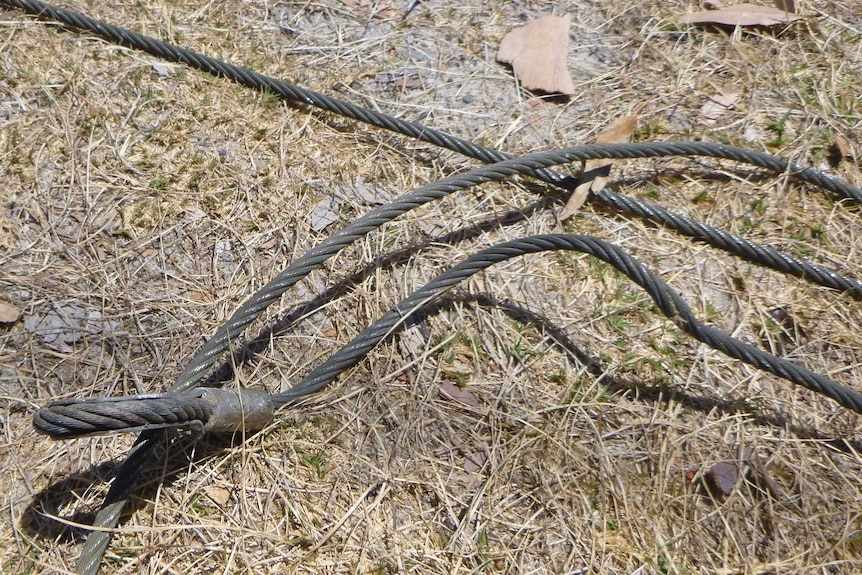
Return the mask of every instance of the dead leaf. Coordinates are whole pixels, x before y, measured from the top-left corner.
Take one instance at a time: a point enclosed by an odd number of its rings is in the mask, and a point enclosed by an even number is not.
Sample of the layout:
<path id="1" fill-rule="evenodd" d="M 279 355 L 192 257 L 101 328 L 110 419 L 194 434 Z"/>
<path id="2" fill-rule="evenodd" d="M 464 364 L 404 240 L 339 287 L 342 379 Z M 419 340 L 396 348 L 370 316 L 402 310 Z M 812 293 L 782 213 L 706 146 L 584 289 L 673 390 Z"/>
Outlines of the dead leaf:
<path id="1" fill-rule="evenodd" d="M 713 124 L 742 96 L 742 90 L 737 85 L 730 83 L 719 88 L 719 92 L 713 96 L 701 107 L 700 112 L 703 117 L 703 123 L 709 125 Z"/>
<path id="2" fill-rule="evenodd" d="M 221 508 L 224 509 L 224 508 L 230 499 L 231 494 L 229 490 L 223 487 L 217 486 L 207 486 L 202 489 L 208 497 Z"/>
<path id="3" fill-rule="evenodd" d="M 17 308 L 9 304 L 4 303 L 0 303 L 0 323 L 13 323 L 17 321 L 20 317 L 22 312 Z"/>
<path id="4" fill-rule="evenodd" d="M 276 247 L 279 243 L 279 238 L 277 235 L 273 235 L 272 237 L 265 241 L 264 241 L 256 246 L 256 249 L 261 250 L 267 250 Z"/>
<path id="5" fill-rule="evenodd" d="M 739 465 L 735 462 L 721 462 L 714 464 L 704 476 L 706 489 L 715 497 L 722 498 L 731 494 L 735 488 L 739 477 Z"/>
<path id="6" fill-rule="evenodd" d="M 635 113 L 617 119 L 612 122 L 603 130 L 599 133 L 594 142 L 600 144 L 611 143 L 619 143 L 628 142 L 632 134 L 637 127 L 638 117 Z"/>
<path id="7" fill-rule="evenodd" d="M 557 93 L 571 96 L 575 91 L 574 85 L 566 65 L 569 31 L 571 19 L 570 15 L 560 16 L 544 16 L 528 22 L 525 26 L 512 31 L 503 38 L 496 57 L 497 61 L 511 65 L 523 88 L 549 93 Z"/>
<path id="8" fill-rule="evenodd" d="M 464 471 L 471 474 L 480 472 L 488 460 L 487 454 L 483 452 L 477 452 L 467 457 L 464 462 L 463 467 Z"/>
<path id="9" fill-rule="evenodd" d="M 311 214 L 311 228 L 318 233 L 337 221 L 339 218 L 338 210 L 342 204 L 342 200 L 334 196 L 326 196 L 313 207 Z"/>
<path id="10" fill-rule="evenodd" d="M 839 135 L 835 139 L 835 147 L 837 151 L 840 158 L 843 159 L 852 160 L 854 156 L 853 152 L 849 144 L 846 139 Z"/>
<path id="11" fill-rule="evenodd" d="M 331 327 L 321 332 L 321 337 L 326 338 L 335 338 L 338 334 L 337 328 Z"/>
<path id="12" fill-rule="evenodd" d="M 216 300 L 216 296 L 210 292 L 192 292 L 189 296 L 189 300 L 199 303 L 210 303 Z"/>
<path id="13" fill-rule="evenodd" d="M 560 215 L 560 220 L 564 221 L 576 213 L 585 202 L 590 192 L 597 193 L 605 187 L 613 161 L 608 159 L 587 160 L 579 179 L 579 184 L 575 189 Z M 633 114 L 619 118 L 608 125 L 596 138 L 595 143 L 627 143 L 637 126 L 638 116 Z"/>
<path id="14" fill-rule="evenodd" d="M 789 23 L 805 17 L 775 8 L 750 4 L 740 4 L 720 9 L 686 14 L 679 19 L 682 24 L 691 24 L 702 23 L 732 26 L 771 26 Z"/>
<path id="15" fill-rule="evenodd" d="M 478 406 L 482 403 L 477 396 L 465 389 L 458 387 L 455 383 L 448 381 L 443 381 L 440 385 L 440 389 L 442 396 L 470 406 Z"/>

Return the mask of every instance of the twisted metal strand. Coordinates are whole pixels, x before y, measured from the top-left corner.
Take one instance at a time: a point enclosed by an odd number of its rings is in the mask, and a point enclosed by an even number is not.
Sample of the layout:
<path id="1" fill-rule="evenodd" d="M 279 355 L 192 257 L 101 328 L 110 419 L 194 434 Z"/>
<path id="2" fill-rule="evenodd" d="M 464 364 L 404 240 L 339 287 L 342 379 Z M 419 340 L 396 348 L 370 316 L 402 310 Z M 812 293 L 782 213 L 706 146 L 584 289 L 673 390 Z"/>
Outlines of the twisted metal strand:
<path id="1" fill-rule="evenodd" d="M 203 426 L 213 413 L 213 404 L 197 395 L 189 394 L 152 394 L 132 397 L 80 399 L 69 399 L 52 402 L 34 415 L 34 426 L 38 432 L 60 439 L 123 431 L 138 431 L 172 427 L 186 427 Z"/>
<path id="2" fill-rule="evenodd" d="M 151 394 L 128 397 L 75 399 L 52 402 L 38 411 L 34 416 L 34 426 L 37 431 L 59 439 L 109 433 L 147 431 L 170 427 L 191 429 L 199 433 L 221 433 L 248 432 L 260 430 L 273 418 L 274 408 L 269 394 L 261 390 L 250 388 L 235 389 L 223 388 L 198 388 L 189 392 L 179 393 Z"/>
<path id="3" fill-rule="evenodd" d="M 486 162 L 496 161 L 509 156 L 414 123 L 405 122 L 256 74 L 249 70 L 214 60 L 151 38 L 133 33 L 87 17 L 33 0 L 0 0 L 0 5 L 15 7 L 42 17 L 49 17 L 68 25 L 88 30 L 109 40 L 137 48 L 162 57 L 191 65 L 212 74 L 226 77 L 256 89 L 271 91 L 282 97 L 295 100 L 426 141 Z M 153 445 L 154 432 L 144 432 L 120 472 L 96 521 L 98 526 L 111 526 L 115 525 L 134 479 L 134 472 L 146 458 Z M 862 191 L 829 176 L 784 160 L 777 171 L 784 171 L 846 197 L 857 203 L 862 203 Z M 86 543 L 78 568 L 80 573 L 95 573 L 107 545 L 109 534 L 105 532 L 94 532 Z M 573 189 L 575 179 L 547 169 L 530 174 L 566 189 Z M 610 197 L 623 204 L 641 206 L 641 211 L 649 211 L 649 204 L 608 191 L 596 199 L 607 204 Z M 692 234 L 684 229 L 654 218 L 657 223 L 671 227 L 698 239 L 714 244 L 713 228 L 706 226 Z M 677 216 L 682 222 L 688 218 Z M 194 383 L 189 380 L 187 388 Z M 179 381 L 175 388 L 182 387 Z M 736 237 L 724 232 L 730 238 Z"/>
<path id="4" fill-rule="evenodd" d="M 517 239 L 498 244 L 473 255 L 426 284 L 385 314 L 314 370 L 294 387 L 271 398 L 277 407 L 294 403 L 303 397 L 321 390 L 343 372 L 357 364 L 373 347 L 400 327 L 407 318 L 454 285 L 495 264 L 519 256 L 546 251 L 571 250 L 590 254 L 610 264 L 646 291 L 662 313 L 679 325 L 684 331 L 698 340 L 732 357 L 826 396 L 843 406 L 862 414 L 862 393 L 809 370 L 736 339 L 715 328 L 700 322 L 682 297 L 635 258 L 617 246 L 589 236 L 558 234 L 546 234 Z"/>
<path id="5" fill-rule="evenodd" d="M 684 215 L 672 212 L 660 205 L 643 200 L 630 198 L 605 189 L 596 194 L 599 200 L 618 209 L 619 211 L 658 222 L 687 236 L 700 239 L 706 236 L 710 236 L 709 245 L 726 251 L 753 263 L 767 267 L 785 274 L 801 278 L 818 285 L 846 293 L 855 299 L 862 299 L 862 281 L 850 278 L 819 265 L 779 251 L 750 240 L 694 220 Z"/>
<path id="6" fill-rule="evenodd" d="M 508 159 L 512 156 L 428 127 L 421 124 L 403 120 L 312 91 L 214 58 L 71 11 L 36 0 L 0 0 L 0 5 L 7 5 L 41 17 L 48 17 L 73 27 L 89 31 L 109 41 L 141 50 L 158 57 L 185 64 L 218 77 L 223 77 L 257 90 L 273 93 L 285 99 L 300 102 L 381 128 L 412 137 L 487 163 L 493 163 Z M 852 200 L 855 204 L 862 204 L 862 190 L 828 174 L 761 152 L 716 144 L 691 142 L 695 149 L 722 148 L 727 152 L 705 153 L 701 150 L 676 155 L 706 155 L 731 159 L 755 165 L 780 173 L 785 172 L 799 179 Z M 540 168 L 529 174 L 550 183 L 572 190 L 577 181 L 574 177 Z M 624 153 L 613 158 L 640 157 L 644 156 L 629 156 Z"/>
<path id="7" fill-rule="evenodd" d="M 312 271 L 320 267 L 325 260 L 382 225 L 414 208 L 458 190 L 493 181 L 498 181 L 517 174 L 533 173 L 550 166 L 582 160 L 609 157 L 646 157 L 692 155 L 716 155 L 735 159 L 747 157 L 739 148 L 709 145 L 693 142 L 668 142 L 656 144 L 592 144 L 533 154 L 508 160 L 443 179 L 410 192 L 381 207 L 372 210 L 328 238 L 294 262 L 245 302 L 190 361 L 179 377 L 174 390 L 184 390 L 196 384 L 229 347 L 230 343 L 240 337 L 246 327 L 289 288 Z M 719 237 L 722 243 L 733 248 L 752 261 L 850 293 L 855 297 L 862 298 L 862 282 L 847 278 L 829 270 L 764 247 L 745 239 L 722 233 Z M 679 227 L 699 229 L 701 225 L 686 218 L 679 217 L 673 221 Z"/>

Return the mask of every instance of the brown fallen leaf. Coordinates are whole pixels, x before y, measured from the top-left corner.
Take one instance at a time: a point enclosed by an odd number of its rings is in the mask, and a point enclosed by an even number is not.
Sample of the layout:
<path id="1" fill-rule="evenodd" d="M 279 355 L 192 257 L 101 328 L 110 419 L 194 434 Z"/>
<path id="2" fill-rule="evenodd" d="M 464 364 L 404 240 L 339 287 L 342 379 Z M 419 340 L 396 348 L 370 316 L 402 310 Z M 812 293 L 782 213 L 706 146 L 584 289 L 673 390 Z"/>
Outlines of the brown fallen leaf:
<path id="1" fill-rule="evenodd" d="M 712 10 L 686 14 L 679 19 L 682 24 L 691 24 L 702 23 L 732 26 L 771 26 L 789 23 L 805 17 L 793 14 L 788 11 L 771 7 L 748 4 L 739 4 L 716 10 Z"/>
<path id="2" fill-rule="evenodd" d="M 6 323 L 10 324 L 15 322 L 20 318 L 22 311 L 10 304 L 0 303 L 0 323 Z"/>
<path id="3" fill-rule="evenodd" d="M 571 19 L 570 15 L 560 16 L 544 16 L 529 22 L 523 27 L 513 30 L 503 38 L 496 57 L 497 61 L 511 65 L 522 86 L 529 90 L 568 95 L 574 94 L 575 88 L 566 64 L 569 30 Z"/>
<path id="4" fill-rule="evenodd" d="M 449 381 L 445 381 L 440 384 L 440 390 L 442 395 L 447 398 L 457 401 L 466 405 L 474 406 L 478 406 L 482 403 L 479 398 L 468 390 L 459 387 L 454 383 Z"/>
<path id="5" fill-rule="evenodd" d="M 335 338 L 338 334 L 338 330 L 333 327 L 329 327 L 331 328 L 326 329 L 320 333 L 320 336 L 324 338 Z"/>
<path id="6" fill-rule="evenodd" d="M 211 485 L 203 488 L 203 490 L 208 497 L 217 505 L 223 510 L 230 499 L 231 494 L 229 490 L 223 487 Z"/>
<path id="7" fill-rule="evenodd" d="M 722 499 L 730 495 L 736 487 L 739 477 L 739 467 L 738 462 L 726 461 L 715 463 L 704 475 L 704 486 L 709 493 L 717 499 Z"/>
<path id="8" fill-rule="evenodd" d="M 742 90 L 734 84 L 730 83 L 719 88 L 719 92 L 713 96 L 701 107 L 700 112 L 703 117 L 703 123 L 709 125 L 713 124 L 742 96 Z"/>
<path id="9" fill-rule="evenodd" d="M 210 303 L 216 300 L 216 296 L 210 292 L 192 292 L 189 296 L 189 300 L 199 303 Z"/>
<path id="10" fill-rule="evenodd" d="M 599 159 L 586 161 L 578 184 L 560 215 L 560 220 L 563 221 L 569 218 L 577 212 L 585 202 L 590 192 L 596 193 L 605 188 L 613 160 L 608 159 Z M 596 138 L 595 143 L 627 143 L 637 126 L 638 116 L 633 114 L 619 118 L 608 125 Z"/>
<path id="11" fill-rule="evenodd" d="M 261 250 L 267 250 L 276 247 L 279 243 L 279 238 L 277 235 L 273 235 L 272 237 L 256 246 L 256 249 Z"/>
<path id="12" fill-rule="evenodd" d="M 846 139 L 839 135 L 835 139 L 835 147 L 838 153 L 839 159 L 843 159 L 852 160 L 854 156 L 852 149 Z"/>

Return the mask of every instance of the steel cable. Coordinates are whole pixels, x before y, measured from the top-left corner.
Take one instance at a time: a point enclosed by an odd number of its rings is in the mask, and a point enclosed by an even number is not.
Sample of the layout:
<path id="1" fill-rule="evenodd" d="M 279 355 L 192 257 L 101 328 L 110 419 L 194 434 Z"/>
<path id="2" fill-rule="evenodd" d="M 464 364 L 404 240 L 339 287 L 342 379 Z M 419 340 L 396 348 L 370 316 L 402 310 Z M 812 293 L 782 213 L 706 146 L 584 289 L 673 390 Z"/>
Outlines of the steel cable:
<path id="1" fill-rule="evenodd" d="M 510 154 L 491 149 L 420 124 L 403 120 L 276 79 L 230 63 L 226 62 L 71 11 L 36 0 L 0 0 L 0 4 L 16 8 L 40 17 L 47 17 L 70 26 L 89 31 L 111 42 L 141 50 L 164 59 L 182 63 L 218 77 L 223 77 L 254 89 L 275 94 L 285 99 L 299 102 L 439 146 L 486 163 L 493 163 L 512 158 Z M 825 173 L 761 152 L 739 148 L 726 154 L 694 152 L 689 155 L 710 155 L 752 164 L 779 173 L 785 172 L 805 181 L 849 199 L 858 204 L 862 204 L 862 190 Z M 571 176 L 541 168 L 529 174 L 570 191 L 578 180 Z M 702 146 L 732 149 L 718 144 L 698 143 Z M 635 157 L 622 154 L 608 157 L 620 158 Z"/>
<path id="2" fill-rule="evenodd" d="M 106 39 L 175 61 L 182 62 L 214 75 L 225 77 L 259 90 L 270 91 L 281 96 L 435 144 L 485 162 L 499 161 L 510 156 L 417 124 L 400 120 L 261 75 L 244 68 L 225 63 L 76 13 L 33 0 L 0 0 L 0 4 L 21 9 L 41 17 L 48 17 L 68 25 L 90 31 Z M 646 218 L 755 262 L 771 267 L 859 297 L 862 286 L 859 282 L 711 227 L 642 200 L 622 196 L 608 189 L 593 197 L 598 201 L 626 213 Z M 666 155 L 657 151 L 661 145 L 700 145 L 702 150 L 671 155 L 705 155 L 742 161 L 778 172 L 783 172 L 847 198 L 856 203 L 862 203 L 862 191 L 833 177 L 768 154 L 714 144 L 690 143 L 654 143 L 633 145 L 657 147 L 649 154 L 642 150 L 629 157 L 620 147 L 616 155 L 596 151 L 597 155 L 577 159 L 612 157 L 617 158 Z M 218 339 L 211 347 L 209 343 L 195 357 L 174 385 L 174 390 L 187 389 L 202 377 L 207 368 L 195 363 L 198 359 L 211 367 L 231 340 L 239 337 L 244 328 L 277 297 L 256 301 L 257 295 L 252 298 L 239 322 L 218 331 L 211 341 Z M 111 489 L 95 524 L 103 526 L 114 526 L 134 480 L 133 473 L 146 458 L 156 434 L 150 430 L 142 435 Z M 78 566 L 79 572 L 94 573 L 110 537 L 107 532 L 94 532 L 88 540 Z M 522 172 L 569 190 L 577 183 L 573 178 L 538 165 Z M 296 282 L 297 278 L 289 281 L 282 291 Z M 319 268 L 326 256 L 313 265 Z M 274 287 L 275 279 L 263 289 Z M 231 320 L 240 315 L 241 307 Z"/>
<path id="3" fill-rule="evenodd" d="M 645 290 L 663 314 L 677 323 L 681 329 L 698 340 L 732 357 L 829 397 L 848 409 L 862 414 L 862 393 L 734 338 L 713 327 L 700 322 L 682 297 L 635 258 L 617 246 L 590 236 L 558 234 L 546 234 L 517 239 L 501 243 L 476 253 L 424 285 L 364 330 L 296 385 L 283 393 L 273 396 L 273 402 L 278 408 L 321 390 L 346 370 L 354 366 L 377 344 L 396 330 L 407 318 L 454 285 L 495 264 L 516 257 L 545 251 L 570 250 L 589 254 L 611 265 Z"/>
<path id="4" fill-rule="evenodd" d="M 196 422 L 207 422 L 213 413 L 213 404 L 197 394 L 186 393 L 144 395 L 131 398 L 100 398 L 96 401 L 83 399 L 67 399 L 53 402 L 36 413 L 33 424 L 37 431 L 47 434 L 56 439 L 60 439 L 121 431 L 125 432 L 183 426 L 189 426 Z"/>
<path id="5" fill-rule="evenodd" d="M 232 432 L 241 429 L 260 429 L 268 423 L 277 409 L 322 390 L 343 373 L 357 364 L 379 343 L 400 329 L 406 320 L 453 286 L 493 265 L 515 257 L 547 251 L 568 250 L 586 253 L 608 263 L 645 290 L 661 312 L 694 338 L 732 357 L 829 397 L 848 409 L 862 414 L 862 393 L 739 340 L 698 320 L 684 299 L 658 276 L 621 248 L 592 236 L 557 234 L 546 234 L 512 240 L 498 244 L 474 254 L 424 285 L 360 333 L 297 384 L 285 392 L 272 396 L 256 390 L 241 390 L 249 395 L 243 401 L 235 390 L 198 389 L 192 392 L 118 398 L 58 401 L 39 411 L 35 423 L 38 430 L 60 438 L 115 431 L 132 431 L 154 427 L 195 427 L 201 431 Z M 222 410 L 230 416 L 218 427 L 210 420 Z M 229 405 L 225 411 L 219 408 L 225 401 Z M 262 415 L 257 416 L 256 408 L 261 408 Z M 215 394 L 212 404 L 206 399 Z"/>

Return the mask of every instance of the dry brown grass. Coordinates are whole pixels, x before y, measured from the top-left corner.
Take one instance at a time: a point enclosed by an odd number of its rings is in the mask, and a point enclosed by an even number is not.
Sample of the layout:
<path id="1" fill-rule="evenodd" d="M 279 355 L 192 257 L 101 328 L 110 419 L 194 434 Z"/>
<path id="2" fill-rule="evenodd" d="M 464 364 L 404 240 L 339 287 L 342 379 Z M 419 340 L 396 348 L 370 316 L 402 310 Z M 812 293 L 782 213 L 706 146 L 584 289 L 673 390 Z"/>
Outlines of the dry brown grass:
<path id="1" fill-rule="evenodd" d="M 505 573 L 686 574 L 859 573 L 862 556 L 861 420 L 832 402 L 724 357 L 677 332 L 625 278 L 583 256 L 545 255 L 506 262 L 459 290 L 424 324 L 382 346 L 313 405 L 284 413 L 265 431 L 234 446 L 213 440 L 177 445 L 154 461 L 111 543 L 103 573 Z M 291 107 L 178 65 L 160 79 L 149 57 L 7 11 L 0 25 L 0 242 L 2 299 L 24 310 L 22 321 L 0 329 L 0 403 L 2 407 L 0 573 L 43 573 L 72 571 L 85 532 L 67 522 L 88 523 L 133 438 L 113 437 L 55 443 L 30 431 L 32 411 L 52 398 L 163 390 L 214 329 L 274 272 L 367 208 L 350 196 L 360 179 L 391 197 L 472 164 L 463 158 L 332 116 Z M 817 16 L 781 32 L 678 31 L 673 18 L 697 3 L 680 1 L 420 2 L 406 19 L 374 19 L 335 0 L 309 2 L 175 1 L 92 3 L 74 0 L 66 6 L 307 86 L 518 153 L 589 141 L 607 121 L 640 108 L 643 138 L 723 140 L 780 153 L 862 184 L 858 164 L 829 165 L 829 146 L 839 134 L 862 156 L 862 22 L 851 1 L 797 1 L 800 11 Z M 338 295 L 324 309 L 280 332 L 228 384 L 284 389 L 414 288 L 479 246 L 531 233 L 561 231 L 553 206 L 501 226 L 494 218 L 537 200 L 524 186 L 506 183 L 461 193 L 405 216 L 338 257 L 284 298 L 288 307 L 334 287 Z M 701 318 L 862 390 L 862 306 L 850 299 L 745 263 L 664 230 L 588 207 L 562 230 L 594 234 L 629 249 L 685 294 Z M 767 244 L 862 278 L 862 219 L 819 192 L 724 162 L 669 160 L 620 163 L 614 174 L 618 187 Z M 574 14 L 570 62 L 579 92 L 568 104 L 536 105 L 492 59 L 502 35 L 525 19 L 553 11 Z M 776 497 L 743 482 L 723 501 L 712 500 L 687 484 L 685 472 L 734 458 L 739 446 L 756 448 L 780 490 Z M 710 128 L 699 123 L 699 107 L 729 80 L 745 89 L 740 104 Z M 313 206 L 335 190 L 347 195 L 339 222 L 319 234 L 310 229 Z M 482 401 L 473 408 L 440 397 L 439 384 L 461 382 Z M 575 346 L 602 360 L 607 375 L 596 379 L 571 354 Z M 782 307 L 802 330 L 783 337 L 770 313 Z M 24 326 L 53 314 L 65 341 Z M 406 254 L 381 268 L 375 258 L 400 249 Z M 458 230 L 473 230 L 463 243 L 440 242 Z M 280 317 L 275 309 L 252 332 L 257 333 Z"/>

